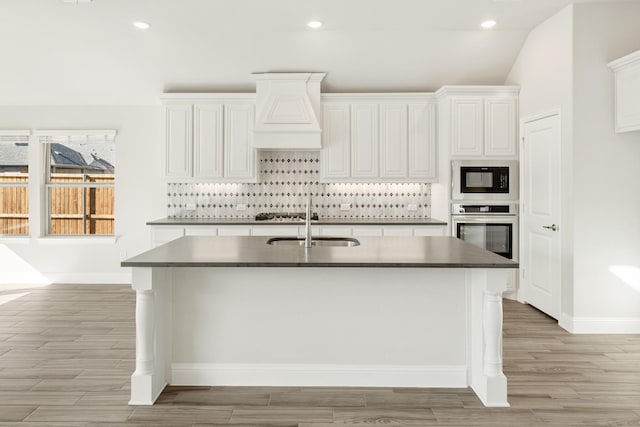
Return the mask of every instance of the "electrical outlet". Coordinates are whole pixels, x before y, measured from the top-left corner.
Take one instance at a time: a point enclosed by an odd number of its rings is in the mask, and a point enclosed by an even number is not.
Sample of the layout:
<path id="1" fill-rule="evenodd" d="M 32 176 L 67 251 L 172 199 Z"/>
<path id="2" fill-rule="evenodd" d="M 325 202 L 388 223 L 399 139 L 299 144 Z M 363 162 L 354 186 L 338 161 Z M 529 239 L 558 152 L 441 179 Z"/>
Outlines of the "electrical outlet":
<path id="1" fill-rule="evenodd" d="M 247 209 L 247 205 L 245 204 L 237 204 L 236 206 L 236 210 L 239 211 L 246 211 Z"/>
<path id="2" fill-rule="evenodd" d="M 194 203 L 188 203 L 185 205 L 185 209 L 188 210 L 195 210 L 196 208 L 196 204 Z"/>
<path id="3" fill-rule="evenodd" d="M 418 209 L 417 205 L 415 204 L 408 204 L 407 206 L 407 210 L 410 211 L 417 211 Z"/>
<path id="4" fill-rule="evenodd" d="M 351 204 L 349 203 L 344 203 L 340 204 L 340 210 L 344 211 L 348 211 L 351 210 Z"/>

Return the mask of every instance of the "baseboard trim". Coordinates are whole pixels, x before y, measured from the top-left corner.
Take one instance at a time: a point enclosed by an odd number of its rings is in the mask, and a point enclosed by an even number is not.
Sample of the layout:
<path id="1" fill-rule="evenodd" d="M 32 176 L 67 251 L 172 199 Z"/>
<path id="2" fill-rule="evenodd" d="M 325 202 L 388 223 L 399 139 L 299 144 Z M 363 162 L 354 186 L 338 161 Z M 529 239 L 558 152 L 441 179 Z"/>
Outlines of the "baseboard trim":
<path id="1" fill-rule="evenodd" d="M 132 273 L 42 273 L 51 283 L 86 284 L 132 284 Z"/>
<path id="2" fill-rule="evenodd" d="M 317 365 L 297 364 L 291 365 L 269 364 L 230 364 L 172 363 L 172 385 L 228 386 L 318 386 L 405 387 L 441 387 L 462 388 L 467 387 L 467 367 L 463 365 L 430 366 L 362 365 Z"/>
<path id="3" fill-rule="evenodd" d="M 575 334 L 640 334 L 640 318 L 606 318 L 584 317 L 574 317 L 562 312 L 559 321 L 559 325 L 568 331 Z"/>

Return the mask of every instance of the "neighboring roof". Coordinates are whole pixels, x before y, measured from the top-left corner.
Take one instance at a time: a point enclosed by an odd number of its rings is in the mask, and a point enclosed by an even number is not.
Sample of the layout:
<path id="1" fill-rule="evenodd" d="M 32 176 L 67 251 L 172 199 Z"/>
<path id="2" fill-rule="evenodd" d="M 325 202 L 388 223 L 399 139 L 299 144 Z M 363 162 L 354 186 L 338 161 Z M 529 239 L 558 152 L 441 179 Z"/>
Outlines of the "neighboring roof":
<path id="1" fill-rule="evenodd" d="M 53 166 L 63 166 L 99 170 L 113 170 L 115 163 L 115 149 L 113 144 L 95 143 L 85 143 L 64 145 L 54 142 L 51 146 L 51 162 Z M 25 143 L 0 143 L 0 167 L 5 166 L 26 166 L 28 163 L 28 145 Z"/>

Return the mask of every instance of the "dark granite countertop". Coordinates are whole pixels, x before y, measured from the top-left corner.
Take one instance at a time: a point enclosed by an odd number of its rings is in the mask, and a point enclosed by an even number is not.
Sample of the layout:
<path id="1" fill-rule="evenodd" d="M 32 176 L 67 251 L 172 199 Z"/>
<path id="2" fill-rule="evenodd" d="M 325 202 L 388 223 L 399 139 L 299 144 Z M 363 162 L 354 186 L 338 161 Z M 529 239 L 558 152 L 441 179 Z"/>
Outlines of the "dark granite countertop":
<path id="1" fill-rule="evenodd" d="M 251 218 L 236 218 L 230 219 L 218 218 L 200 218 L 196 219 L 186 218 L 164 218 L 148 222 L 147 225 L 156 226 L 160 225 L 185 226 L 214 225 L 304 225 L 304 221 L 298 221 L 294 220 L 286 221 L 257 221 Z M 440 226 L 448 224 L 446 222 L 432 218 L 403 218 L 399 219 L 389 218 L 323 218 L 311 222 L 315 225 L 380 225 L 384 226 L 389 225 L 424 226 L 435 225 Z"/>
<path id="2" fill-rule="evenodd" d="M 308 249 L 298 246 L 273 246 L 265 244 L 270 237 L 246 236 L 230 237 L 188 236 L 180 238 L 122 262 L 122 267 L 346 267 L 463 268 L 518 268 L 517 263 L 453 237 L 357 237 L 361 245 L 352 247 L 313 247 Z"/>

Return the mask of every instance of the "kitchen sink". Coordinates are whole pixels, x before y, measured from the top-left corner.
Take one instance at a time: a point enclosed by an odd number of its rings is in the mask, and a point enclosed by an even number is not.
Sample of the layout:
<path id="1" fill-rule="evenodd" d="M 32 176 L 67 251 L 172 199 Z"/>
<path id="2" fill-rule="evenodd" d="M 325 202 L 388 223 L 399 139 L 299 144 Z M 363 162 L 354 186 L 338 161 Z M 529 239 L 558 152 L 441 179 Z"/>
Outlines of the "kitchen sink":
<path id="1" fill-rule="evenodd" d="M 360 242 L 356 238 L 340 237 L 314 237 L 312 240 L 312 246 L 323 246 L 346 247 L 351 247 L 360 245 Z M 275 237 L 268 240 L 266 244 L 281 246 L 305 246 L 305 238 L 287 237 Z"/>

